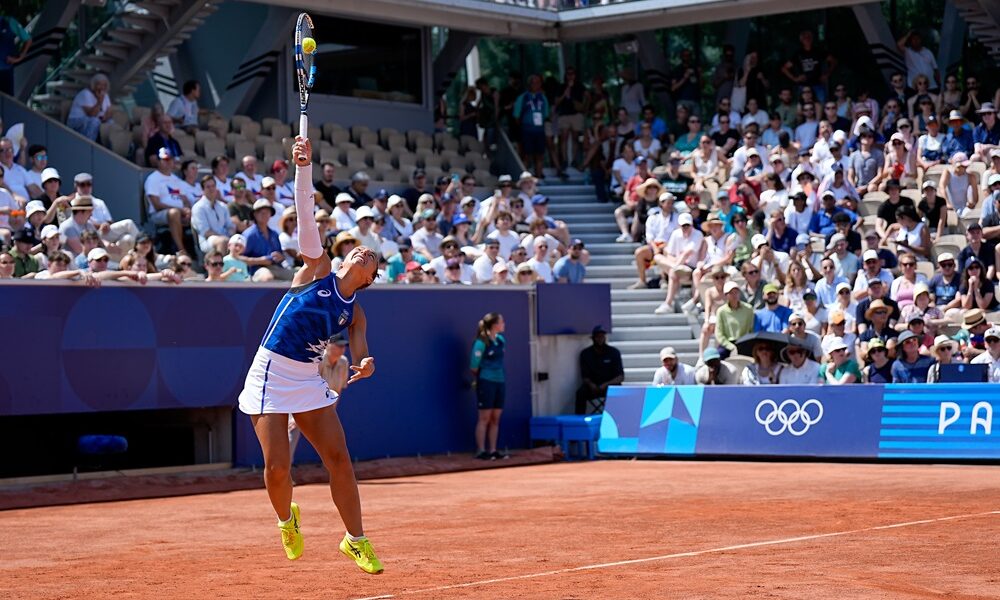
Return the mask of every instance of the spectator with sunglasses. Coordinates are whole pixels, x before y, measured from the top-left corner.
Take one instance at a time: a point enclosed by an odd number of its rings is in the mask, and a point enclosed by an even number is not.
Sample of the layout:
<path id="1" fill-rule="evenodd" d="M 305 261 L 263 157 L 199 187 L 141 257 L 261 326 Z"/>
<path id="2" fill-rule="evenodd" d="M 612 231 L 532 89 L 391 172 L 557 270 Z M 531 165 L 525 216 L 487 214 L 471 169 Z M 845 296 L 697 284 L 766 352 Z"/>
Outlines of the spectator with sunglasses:
<path id="1" fill-rule="evenodd" d="M 236 267 L 232 266 L 227 269 L 224 268 L 224 258 L 222 253 L 216 250 L 212 250 L 204 256 L 204 266 L 206 270 L 205 282 L 212 282 L 229 281 L 238 271 Z"/>

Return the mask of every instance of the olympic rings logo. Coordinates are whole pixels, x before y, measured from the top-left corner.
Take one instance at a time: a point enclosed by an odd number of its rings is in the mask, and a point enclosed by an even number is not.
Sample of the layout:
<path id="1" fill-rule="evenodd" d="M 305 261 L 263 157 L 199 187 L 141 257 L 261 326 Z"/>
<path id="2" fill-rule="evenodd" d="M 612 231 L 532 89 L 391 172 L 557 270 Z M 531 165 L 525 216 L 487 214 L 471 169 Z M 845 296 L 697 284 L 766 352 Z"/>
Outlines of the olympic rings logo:
<path id="1" fill-rule="evenodd" d="M 787 399 L 779 404 L 770 399 L 764 399 L 756 407 L 755 416 L 758 423 L 762 425 L 770 436 L 778 436 L 787 431 L 794 436 L 800 436 L 805 434 L 811 426 L 817 424 L 822 418 L 824 411 L 822 403 L 815 399 L 809 399 L 801 405 L 794 399 Z M 764 407 L 769 407 L 766 415 L 762 416 L 762 411 Z M 810 406 L 814 406 L 814 414 L 810 414 Z"/>

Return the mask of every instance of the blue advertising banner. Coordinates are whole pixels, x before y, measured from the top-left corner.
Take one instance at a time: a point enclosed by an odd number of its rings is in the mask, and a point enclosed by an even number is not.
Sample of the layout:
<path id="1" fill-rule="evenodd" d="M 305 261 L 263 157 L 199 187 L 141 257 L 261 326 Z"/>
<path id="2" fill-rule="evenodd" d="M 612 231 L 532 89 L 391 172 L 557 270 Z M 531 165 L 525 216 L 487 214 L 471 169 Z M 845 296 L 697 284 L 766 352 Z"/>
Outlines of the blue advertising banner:
<path id="1" fill-rule="evenodd" d="M 1000 424 L 995 421 L 994 408 L 1000 406 L 1000 397 L 997 386 L 970 384 L 940 384 L 930 385 L 908 384 L 886 385 L 883 401 L 878 456 L 882 458 L 1000 458 L 1000 432 L 994 436 L 994 425 Z"/>
<path id="2" fill-rule="evenodd" d="M 277 286 L 189 284 L 180 287 L 104 285 L 99 289 L 39 282 L 0 286 L 0 314 L 5 314 L 4 337 L 10 348 L 0 369 L 0 416 L 235 406 L 251 359 L 284 289 Z M 528 442 L 528 422 L 531 416 L 530 299 L 526 288 L 412 288 L 375 286 L 359 296 L 368 317 L 368 348 L 376 360 L 376 375 L 349 387 L 338 406 L 353 457 L 359 459 L 472 450 L 477 412 L 468 361 L 478 321 L 488 311 L 502 312 L 506 323 L 506 401 L 501 428 L 500 447 L 525 447 Z M 261 464 L 260 450 L 246 414 L 235 413 L 235 460 L 240 464 Z M 298 460 L 317 460 L 311 446 L 300 444 Z"/>
<path id="3" fill-rule="evenodd" d="M 610 284 L 537 284 L 536 289 L 536 332 L 540 335 L 590 334 L 594 327 L 599 325 L 611 331 L 611 305 Z"/>
<path id="4" fill-rule="evenodd" d="M 707 455 L 922 459 L 1000 459 L 1000 435 L 993 435 L 998 386 L 989 384 L 892 385 L 852 386 L 716 386 L 616 387 L 609 389 L 598 448 L 601 453 L 615 455 Z"/>

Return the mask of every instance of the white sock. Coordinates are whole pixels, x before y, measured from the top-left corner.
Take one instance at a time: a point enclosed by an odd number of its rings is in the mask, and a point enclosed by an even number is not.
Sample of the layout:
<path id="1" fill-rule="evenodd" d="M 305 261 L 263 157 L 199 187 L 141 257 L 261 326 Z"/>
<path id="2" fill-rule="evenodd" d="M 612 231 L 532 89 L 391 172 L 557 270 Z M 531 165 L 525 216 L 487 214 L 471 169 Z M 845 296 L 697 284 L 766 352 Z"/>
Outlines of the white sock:
<path id="1" fill-rule="evenodd" d="M 349 540 L 353 542 L 358 542 L 363 540 L 367 538 L 366 537 L 363 533 L 361 536 L 356 537 L 347 532 L 346 534 Z"/>
<path id="2" fill-rule="evenodd" d="M 279 518 L 278 519 L 278 525 L 281 526 L 287 525 L 291 523 L 294 519 L 294 515 L 290 512 L 290 516 L 287 520 L 283 521 Z"/>

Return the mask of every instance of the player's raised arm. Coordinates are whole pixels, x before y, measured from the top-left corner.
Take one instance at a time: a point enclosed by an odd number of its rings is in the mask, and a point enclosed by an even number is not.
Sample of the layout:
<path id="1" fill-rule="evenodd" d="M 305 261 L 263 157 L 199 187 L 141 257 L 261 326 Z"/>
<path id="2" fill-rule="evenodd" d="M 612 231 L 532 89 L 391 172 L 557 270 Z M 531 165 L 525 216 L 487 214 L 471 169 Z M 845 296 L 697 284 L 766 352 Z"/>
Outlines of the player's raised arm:
<path id="1" fill-rule="evenodd" d="M 312 152 L 311 141 L 298 135 L 292 149 L 293 161 L 296 167 L 294 187 L 295 202 L 300 253 L 305 265 L 295 275 L 292 285 L 301 285 L 326 276 L 331 271 L 331 262 L 329 256 L 324 252 L 317 225 L 313 216 L 314 201 L 312 185 Z"/>
<path id="2" fill-rule="evenodd" d="M 353 373 L 348 381 L 349 385 L 360 379 L 369 377 L 374 374 L 375 368 L 374 359 L 369 356 L 366 335 L 366 316 L 360 304 L 356 304 L 354 309 L 353 318 L 348 330 L 349 345 L 352 361 L 350 368 Z"/>

